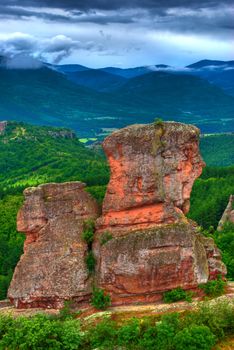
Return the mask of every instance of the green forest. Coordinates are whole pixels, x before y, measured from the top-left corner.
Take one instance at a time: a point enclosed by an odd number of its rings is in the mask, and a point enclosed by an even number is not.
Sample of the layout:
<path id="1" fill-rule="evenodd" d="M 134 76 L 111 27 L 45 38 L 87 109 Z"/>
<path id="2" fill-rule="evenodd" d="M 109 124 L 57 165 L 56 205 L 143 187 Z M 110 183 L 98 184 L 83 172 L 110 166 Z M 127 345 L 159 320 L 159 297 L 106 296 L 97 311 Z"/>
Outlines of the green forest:
<path id="1" fill-rule="evenodd" d="M 87 184 L 87 189 L 101 204 L 109 178 L 109 169 L 104 155 L 100 149 L 94 150 L 85 147 L 70 130 L 57 128 L 33 126 L 22 123 L 10 122 L 6 130 L 0 137 L 0 253 L 0 299 L 4 299 L 15 266 L 23 250 L 24 235 L 16 232 L 16 215 L 23 201 L 23 191 L 26 187 L 35 186 L 42 183 L 51 182 L 82 181 Z M 206 234 L 212 234 L 222 251 L 224 260 L 228 267 L 228 277 L 234 279 L 234 227 L 226 227 L 223 235 L 218 234 L 215 230 L 228 201 L 229 195 L 234 193 L 234 164 L 233 157 L 234 135 L 220 135 L 218 136 L 209 136 L 201 138 L 201 150 L 203 157 L 207 164 L 201 177 L 196 181 L 192 192 L 189 218 L 193 219 L 202 227 Z"/>

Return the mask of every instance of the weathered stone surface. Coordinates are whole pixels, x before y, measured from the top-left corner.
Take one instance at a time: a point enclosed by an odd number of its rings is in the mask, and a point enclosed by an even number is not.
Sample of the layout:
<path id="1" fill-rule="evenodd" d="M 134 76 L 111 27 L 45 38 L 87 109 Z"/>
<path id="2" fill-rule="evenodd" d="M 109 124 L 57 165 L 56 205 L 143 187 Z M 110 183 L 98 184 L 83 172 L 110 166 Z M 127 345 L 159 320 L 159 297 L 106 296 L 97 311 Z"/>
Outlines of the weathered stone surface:
<path id="1" fill-rule="evenodd" d="M 24 191 L 25 198 L 25 202 L 18 215 L 18 231 L 26 233 L 26 239 L 24 249 L 24 254 L 21 258 L 16 268 L 8 293 L 9 297 L 16 307 L 47 307 L 59 308 L 63 305 L 64 300 L 71 299 L 81 302 L 85 301 L 89 298 L 90 292 L 90 288 L 87 269 L 85 263 L 85 256 L 87 252 L 87 244 L 82 240 L 83 222 L 89 218 L 96 218 L 98 215 L 98 209 L 96 203 L 84 189 L 85 185 L 79 182 L 72 182 L 70 183 L 41 185 L 36 188 L 29 188 Z"/>
<path id="2" fill-rule="evenodd" d="M 220 231 L 222 230 L 224 225 L 229 222 L 234 224 L 234 195 L 230 195 L 229 201 L 227 206 L 222 216 L 222 217 L 219 222 L 217 230 Z"/>
<path id="3" fill-rule="evenodd" d="M 106 243 L 102 245 L 96 244 L 96 256 L 98 257 L 97 278 L 98 284 L 108 292 L 111 296 L 113 304 L 117 305 L 126 304 L 137 302 L 151 302 L 159 300 L 165 291 L 179 287 L 186 289 L 196 289 L 198 284 L 207 282 L 209 278 L 214 278 L 219 274 L 225 275 L 226 271 L 225 267 L 221 261 L 221 256 L 212 239 L 208 239 L 204 237 L 198 232 L 197 227 L 189 223 L 178 223 L 176 224 L 163 225 L 148 229 L 142 229 L 117 237 L 111 239 Z"/>
<path id="4" fill-rule="evenodd" d="M 105 139 L 103 146 L 111 168 L 111 176 L 103 206 L 103 215 L 98 221 L 97 227 L 99 231 L 108 230 L 119 230 L 123 227 L 131 229 L 148 228 L 157 224 L 165 224 L 178 222 L 189 209 L 190 194 L 194 180 L 201 174 L 204 164 L 199 153 L 199 130 L 193 126 L 172 122 L 146 125 L 133 125 L 115 132 Z"/>
<path id="5" fill-rule="evenodd" d="M 199 283 L 204 283 L 220 274 L 225 275 L 226 271 L 219 252 L 212 239 L 207 239 L 200 234 L 196 224 L 188 220 L 184 214 L 188 212 L 190 195 L 194 180 L 201 174 L 204 164 L 199 153 L 199 130 L 192 126 L 173 122 L 154 125 L 134 125 L 115 132 L 104 141 L 104 148 L 110 164 L 111 176 L 104 201 L 102 217 L 97 220 L 97 229 L 94 247 L 94 251 L 97 261 L 97 284 L 111 294 L 113 304 L 121 304 L 155 301 L 161 298 L 163 292 L 180 286 L 186 289 L 196 289 Z M 110 240 L 104 244 L 105 236 L 109 236 Z"/>

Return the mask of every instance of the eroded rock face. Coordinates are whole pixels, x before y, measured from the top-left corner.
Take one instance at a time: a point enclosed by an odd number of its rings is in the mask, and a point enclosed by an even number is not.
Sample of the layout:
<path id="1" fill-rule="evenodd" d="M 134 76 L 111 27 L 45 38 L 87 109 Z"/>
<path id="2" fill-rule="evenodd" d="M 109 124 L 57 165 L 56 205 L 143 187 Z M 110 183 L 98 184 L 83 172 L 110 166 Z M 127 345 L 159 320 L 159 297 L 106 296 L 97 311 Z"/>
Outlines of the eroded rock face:
<path id="1" fill-rule="evenodd" d="M 25 198 L 25 202 L 18 215 L 18 231 L 26 233 L 26 239 L 24 249 L 24 254 L 21 258 L 16 268 L 8 293 L 9 297 L 16 307 L 22 308 L 33 307 L 47 307 L 60 308 L 63 304 L 64 300 L 74 300 L 81 303 L 87 301 L 90 295 L 90 284 L 88 276 L 88 272 L 85 263 L 85 256 L 87 252 L 87 245 L 82 239 L 83 224 L 84 220 L 92 218 L 95 219 L 98 215 L 98 208 L 96 203 L 84 189 L 85 185 L 79 182 L 72 182 L 70 183 L 41 185 L 36 188 L 29 188 L 24 191 Z"/>
<path id="2" fill-rule="evenodd" d="M 128 227 L 129 229 L 148 228 L 157 224 L 166 224 L 178 222 L 189 209 L 189 202 L 191 190 L 195 179 L 201 174 L 204 164 L 199 153 L 199 131 L 195 126 L 171 122 L 146 125 L 133 125 L 115 132 L 105 139 L 103 146 L 109 162 L 111 171 L 111 176 L 103 206 L 103 216 L 98 221 L 98 230 L 117 230 Z"/>
<path id="3" fill-rule="evenodd" d="M 219 222 L 217 230 L 221 232 L 225 224 L 229 222 L 234 224 L 234 195 L 230 195 L 229 201 L 227 206 L 222 216 L 222 217 Z"/>
<path id="4" fill-rule="evenodd" d="M 174 122 L 155 125 L 134 125 L 115 132 L 104 141 L 104 148 L 110 164 L 111 176 L 104 201 L 102 217 L 97 220 L 97 229 L 94 250 L 97 261 L 97 283 L 111 294 L 113 303 L 118 305 L 136 302 L 144 302 L 155 301 L 161 298 L 164 291 L 180 287 L 187 289 L 196 289 L 200 283 L 204 283 L 220 274 L 225 275 L 226 271 L 219 252 L 212 239 L 208 239 L 200 234 L 197 226 L 183 215 L 188 212 L 190 195 L 194 180 L 201 174 L 204 164 L 199 153 L 199 130 L 195 127 Z M 109 237 L 107 243 L 104 237 Z"/>
<path id="5" fill-rule="evenodd" d="M 111 295 L 112 303 L 118 305 L 140 302 L 153 302 L 161 299 L 163 292 L 179 287 L 186 289 L 196 289 L 199 283 L 205 283 L 211 278 L 216 278 L 217 275 L 226 273 L 225 267 L 221 261 L 221 256 L 212 239 L 208 239 L 199 234 L 197 228 L 193 224 L 188 222 L 157 226 L 149 229 L 142 229 L 113 238 L 104 244 L 96 245 L 99 264 L 97 270 L 97 277 L 99 285 L 107 291 Z"/>

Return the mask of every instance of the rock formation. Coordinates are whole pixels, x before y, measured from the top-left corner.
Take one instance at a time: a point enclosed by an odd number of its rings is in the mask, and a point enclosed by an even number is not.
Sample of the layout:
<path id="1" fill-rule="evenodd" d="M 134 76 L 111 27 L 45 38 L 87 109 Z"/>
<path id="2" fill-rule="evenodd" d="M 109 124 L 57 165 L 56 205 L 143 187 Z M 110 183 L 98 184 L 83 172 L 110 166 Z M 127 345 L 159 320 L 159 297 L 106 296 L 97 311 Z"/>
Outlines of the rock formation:
<path id="1" fill-rule="evenodd" d="M 147 125 L 134 125 L 115 132 L 104 140 L 104 148 L 110 165 L 111 175 L 103 205 L 102 216 L 97 219 L 95 237 L 92 248 L 96 259 L 96 268 L 94 278 L 95 284 L 111 294 L 113 305 L 130 303 L 155 301 L 161 298 L 163 292 L 180 286 L 186 289 L 196 289 L 199 283 L 204 283 L 220 274 L 225 275 L 226 271 L 221 259 L 219 251 L 212 240 L 201 235 L 196 224 L 188 220 L 185 216 L 189 209 L 190 193 L 195 179 L 201 174 L 204 164 L 199 153 L 199 130 L 192 126 L 172 122 Z M 10 299 L 19 307 L 61 307 L 65 299 L 72 299 L 81 304 L 88 301 L 91 282 L 85 264 L 85 258 L 88 248 L 81 237 L 84 219 L 97 217 L 98 210 L 95 203 L 83 189 L 84 185 L 80 183 L 67 183 L 65 184 L 49 184 L 25 190 L 25 203 L 18 216 L 18 230 L 26 233 L 25 252 L 16 268 L 9 292 Z"/>
<path id="2" fill-rule="evenodd" d="M 21 258 L 15 270 L 14 275 L 8 293 L 10 300 L 14 302 L 15 306 L 20 308 L 37 307 L 50 307 L 57 308 L 63 305 L 64 300 L 75 300 L 81 303 L 87 301 L 90 296 L 90 286 L 88 273 L 85 262 L 85 256 L 87 252 L 87 246 L 81 237 L 83 229 L 83 221 L 91 218 L 95 219 L 98 215 L 98 209 L 96 203 L 84 189 L 85 184 L 78 182 L 72 182 L 70 183 L 41 185 L 36 188 L 29 188 L 24 191 L 25 202 L 22 208 L 19 212 L 17 221 L 18 231 L 26 233 L 26 239 L 24 249 L 24 254 Z"/>
<path id="3" fill-rule="evenodd" d="M 199 153 L 199 131 L 196 127 L 179 123 L 165 123 L 153 125 L 134 125 L 115 132 L 105 140 L 103 146 L 109 162 L 111 171 L 111 176 L 103 206 L 103 215 L 98 221 L 98 230 L 118 230 L 122 227 L 130 229 L 147 228 L 159 224 L 174 223 L 179 221 L 189 209 L 190 193 L 195 179 L 200 175 L 205 164 L 202 160 Z"/>
<path id="4" fill-rule="evenodd" d="M 222 217 L 219 222 L 217 230 L 220 231 L 222 230 L 225 224 L 229 222 L 234 224 L 234 195 L 230 195 L 229 201 L 227 206 L 222 216 Z"/>
<path id="5" fill-rule="evenodd" d="M 199 283 L 205 283 L 210 278 L 215 278 L 217 274 L 225 274 L 225 268 L 221 260 L 220 254 L 212 239 L 208 239 L 201 235 L 195 225 L 187 220 L 184 214 L 188 213 L 190 194 L 194 180 L 201 174 L 204 164 L 199 153 L 199 130 L 194 126 L 177 123 L 161 123 L 153 125 L 134 125 L 115 132 L 104 140 L 104 147 L 111 169 L 111 176 L 104 201 L 102 217 L 97 220 L 97 229 L 94 249 L 97 261 L 97 284 L 110 293 L 114 304 L 122 304 L 136 302 L 145 302 L 158 300 L 164 291 L 181 286 L 186 289 L 195 289 Z M 104 244 L 105 236 L 111 238 Z"/>

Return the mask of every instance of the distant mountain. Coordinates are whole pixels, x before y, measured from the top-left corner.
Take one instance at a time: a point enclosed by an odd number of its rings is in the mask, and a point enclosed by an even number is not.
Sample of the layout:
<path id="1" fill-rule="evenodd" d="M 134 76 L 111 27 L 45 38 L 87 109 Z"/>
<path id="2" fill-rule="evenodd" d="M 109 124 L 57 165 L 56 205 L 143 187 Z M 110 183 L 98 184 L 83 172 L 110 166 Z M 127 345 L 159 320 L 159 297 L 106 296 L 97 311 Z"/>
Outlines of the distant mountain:
<path id="1" fill-rule="evenodd" d="M 80 72 L 89 70 L 90 68 L 81 65 L 75 64 L 69 64 L 65 65 L 47 65 L 49 66 L 55 70 L 59 72 L 67 74 L 72 73 Z"/>
<path id="2" fill-rule="evenodd" d="M 101 70 L 89 69 L 82 71 L 77 71 L 66 75 L 68 79 L 75 83 L 92 89 L 98 91 L 108 92 L 113 91 L 117 89 L 123 85 L 126 81 L 126 79 L 118 75 L 111 74 Z"/>
<path id="3" fill-rule="evenodd" d="M 208 60 L 206 59 L 187 66 L 187 68 L 200 69 L 206 69 L 209 67 L 222 68 L 233 67 L 234 69 L 234 61 L 226 61 L 212 60 Z"/>
<path id="4" fill-rule="evenodd" d="M 100 69 L 100 70 L 113 74 L 121 76 L 125 78 L 129 79 L 146 74 L 151 72 L 154 71 L 162 69 L 162 70 L 168 68 L 169 66 L 161 64 L 160 65 L 144 66 L 140 67 L 130 68 L 125 69 L 121 68 L 109 67 Z"/>
<path id="5" fill-rule="evenodd" d="M 234 131 L 234 98 L 225 94 L 222 90 L 195 76 L 156 70 L 134 78 L 125 80 L 121 77 L 98 70 L 86 70 L 74 73 L 79 84 L 70 81 L 65 74 L 46 67 L 38 69 L 6 69 L 0 68 L 0 119 L 16 120 L 41 125 L 62 126 L 71 128 L 79 132 L 83 137 L 96 135 L 103 136 L 111 130 L 134 123 L 150 122 L 159 116 L 165 120 L 173 120 L 197 124 L 204 133 Z M 101 91 L 94 91 L 95 88 Z"/>
<path id="6" fill-rule="evenodd" d="M 189 70 L 188 73 L 198 76 L 223 89 L 227 93 L 234 96 L 234 61 L 221 61 L 203 60 L 188 66 Z"/>

